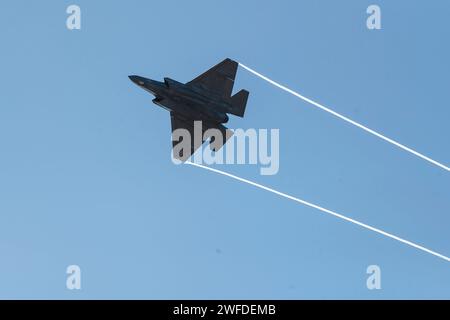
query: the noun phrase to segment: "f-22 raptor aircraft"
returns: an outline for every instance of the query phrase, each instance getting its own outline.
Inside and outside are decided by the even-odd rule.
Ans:
[[[249,93],[245,90],[241,90],[233,96],[231,95],[238,66],[237,62],[227,58],[196,78],[184,84],[169,78],[165,77],[163,82],[156,81],[135,75],[129,76],[130,80],[155,96],[153,102],[170,112],[172,128],[172,133],[177,129],[182,128],[187,129],[191,136],[191,150],[182,149],[178,152],[174,152],[173,157],[182,161],[186,160],[204,143],[203,136],[205,131],[214,128],[219,130],[222,134],[222,141],[210,140],[211,146],[214,151],[218,151],[232,135],[232,131],[226,128],[223,124],[229,120],[227,113],[243,117]],[[201,121],[202,127],[202,140],[194,139],[194,121]],[[171,140],[174,148],[178,141]],[[214,141],[214,149],[212,146]]]

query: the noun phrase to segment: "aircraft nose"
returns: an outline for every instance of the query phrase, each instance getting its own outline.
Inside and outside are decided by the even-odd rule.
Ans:
[[[136,84],[141,86],[145,83],[142,77],[135,75],[132,75],[128,76],[131,81]]]

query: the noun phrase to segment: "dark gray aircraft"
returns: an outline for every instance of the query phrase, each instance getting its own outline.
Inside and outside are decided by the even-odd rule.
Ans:
[[[169,111],[171,117],[172,131],[181,128],[187,129],[191,135],[191,152],[174,152],[173,157],[185,162],[204,142],[203,137],[200,142],[194,140],[194,121],[202,121],[202,138],[205,131],[213,128],[218,129],[222,133],[223,141],[214,141],[214,136],[210,141],[212,150],[218,151],[232,135],[232,131],[226,128],[223,124],[229,120],[227,113],[243,117],[249,93],[245,90],[241,90],[233,96],[231,95],[238,66],[238,63],[230,59],[226,59],[194,79],[184,84],[169,78],[165,77],[163,82],[157,81],[134,75],[128,77],[137,85],[155,96],[154,103]],[[173,147],[179,142],[172,139]]]

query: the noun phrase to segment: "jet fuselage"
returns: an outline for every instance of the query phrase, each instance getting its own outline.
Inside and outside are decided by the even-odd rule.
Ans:
[[[141,88],[149,92],[155,96],[154,103],[169,111],[172,131],[172,143],[173,157],[181,161],[186,161],[205,141],[209,140],[211,150],[216,151],[220,149],[233,134],[233,131],[222,125],[229,120],[228,114],[240,117],[244,116],[249,94],[248,90],[242,89],[232,95],[235,78],[239,63],[227,58],[184,84],[169,78],[164,78],[163,82],[157,81],[134,75],[129,76],[130,80]],[[199,132],[201,135],[200,139],[196,138]],[[201,127],[198,126],[198,121],[201,121]]]
[[[157,81],[138,76],[130,76],[129,78],[136,84],[155,96],[153,102],[169,111],[172,111],[182,115],[188,119],[195,120],[211,121],[217,123],[226,123],[229,119],[226,113],[230,111],[231,105],[224,98],[212,91],[205,90],[195,85],[184,84],[169,78],[164,78],[164,82]]]

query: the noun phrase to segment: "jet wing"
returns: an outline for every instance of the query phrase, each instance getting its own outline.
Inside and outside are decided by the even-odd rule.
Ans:
[[[221,96],[229,98],[231,95],[238,66],[238,63],[228,58],[218,64],[202,74],[191,81],[187,84],[193,84],[201,87],[206,90],[213,91],[221,95]]]
[[[205,141],[204,136],[205,132],[209,129],[218,129],[222,135],[222,139],[218,141],[212,138],[210,142],[210,148],[214,151],[219,150],[234,133],[221,124],[212,124],[207,122],[201,121],[201,136],[199,139],[195,139],[195,127],[194,120],[189,120],[182,117],[171,111],[171,115],[172,135],[176,129],[184,129],[188,131],[190,135],[190,150],[183,149],[177,148],[175,151],[175,146],[182,142],[182,138],[176,137],[172,137],[173,157],[177,159],[182,161],[186,161]]]

